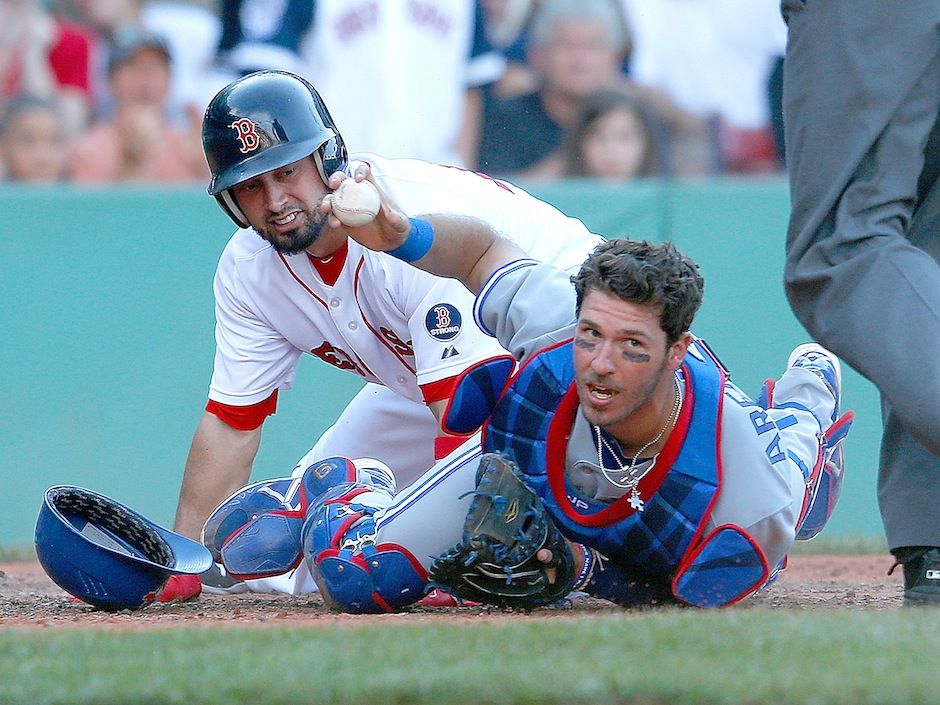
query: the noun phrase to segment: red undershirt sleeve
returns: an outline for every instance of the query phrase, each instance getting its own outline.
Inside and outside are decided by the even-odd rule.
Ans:
[[[248,406],[238,406],[221,403],[210,399],[205,408],[207,412],[211,413],[230,426],[238,430],[246,431],[253,430],[261,426],[267,416],[273,415],[276,411],[278,391],[276,388],[269,397],[264,400]]]
[[[425,403],[429,405],[434,402],[448,399],[452,395],[457,376],[453,376],[433,382],[422,385],[420,387]]]
[[[425,403],[429,405],[434,402],[449,399],[453,392],[458,376],[454,376],[420,386]],[[440,460],[465,442],[471,435],[459,435],[441,434],[434,439],[434,454],[435,460]]]

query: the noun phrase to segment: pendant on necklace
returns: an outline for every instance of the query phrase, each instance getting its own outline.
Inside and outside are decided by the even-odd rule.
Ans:
[[[636,510],[641,512],[644,511],[645,505],[636,488],[634,487],[631,492],[628,501],[631,507]]]

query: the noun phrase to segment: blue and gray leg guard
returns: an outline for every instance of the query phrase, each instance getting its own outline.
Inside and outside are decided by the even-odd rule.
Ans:
[[[302,531],[302,540],[304,559],[325,602],[333,610],[354,613],[379,613],[395,611],[422,598],[427,584],[427,572],[407,549],[396,544],[386,543],[376,544],[375,513],[391,503],[391,496],[359,483],[346,483],[332,489],[319,499],[309,512]]]
[[[805,470],[806,494],[795,540],[805,541],[813,538],[821,532],[831,516],[841,492],[844,476],[844,456],[841,443],[847,435],[854,419],[854,412],[849,411],[839,415],[838,404],[833,413],[836,419],[823,436],[817,461],[814,468]],[[772,408],[775,381],[770,379],[765,381],[756,401],[764,409]]]
[[[241,580],[264,578],[286,573],[299,565],[302,559],[301,531],[305,517],[310,507],[318,497],[337,485],[358,481],[375,487],[390,495],[395,491],[394,478],[384,465],[366,459],[355,462],[345,457],[331,457],[316,462],[307,467],[300,477],[284,478],[256,483],[241,490],[221,504],[209,517],[203,531],[203,542],[232,577]]]
[[[823,438],[818,461],[807,484],[807,492],[802,517],[798,525],[796,540],[805,541],[813,538],[821,532],[831,516],[841,493],[844,477],[844,458],[842,443],[848,432],[854,419],[854,413],[849,411],[838,418],[827,431]]]

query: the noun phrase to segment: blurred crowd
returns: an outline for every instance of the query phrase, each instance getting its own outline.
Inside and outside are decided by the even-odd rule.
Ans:
[[[582,177],[617,182],[653,176],[691,178],[722,174],[774,174],[784,170],[779,108],[782,59],[787,34],[775,0],[169,0],[0,0],[0,180],[11,182],[92,182],[205,183],[208,176],[199,138],[203,109],[218,89],[243,74],[260,69],[289,69],[306,77],[320,90],[351,151],[447,163],[521,181]]]

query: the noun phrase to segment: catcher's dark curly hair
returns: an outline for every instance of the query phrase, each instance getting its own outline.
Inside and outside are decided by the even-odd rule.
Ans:
[[[584,298],[589,291],[596,290],[614,295],[631,303],[651,305],[659,309],[661,326],[666,334],[668,347],[689,329],[702,301],[704,282],[696,263],[669,243],[657,243],[624,239],[612,239],[598,246],[585,261],[577,275],[570,277],[577,294],[576,310],[579,315]]]

